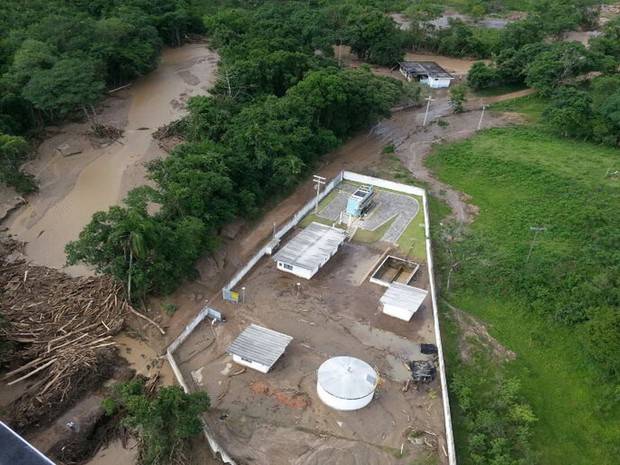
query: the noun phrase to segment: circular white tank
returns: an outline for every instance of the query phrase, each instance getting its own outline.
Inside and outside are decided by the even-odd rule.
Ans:
[[[378,377],[376,372],[368,363],[352,357],[341,356],[329,359],[320,366],[317,373],[317,393],[322,402],[331,407],[338,410],[356,410],[364,407],[370,403],[373,397]]]

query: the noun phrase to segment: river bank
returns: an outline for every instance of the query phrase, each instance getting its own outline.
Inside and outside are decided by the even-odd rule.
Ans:
[[[104,102],[97,117],[99,123],[116,127],[124,131],[123,137],[113,142],[99,143],[88,135],[89,123],[73,123],[50,129],[53,135],[42,143],[38,149],[39,158],[28,163],[26,169],[40,180],[40,192],[27,198],[27,204],[11,213],[3,223],[15,239],[27,242],[25,253],[29,259],[38,264],[63,270],[73,275],[84,275],[92,273],[86,266],[65,267],[64,247],[68,242],[75,240],[96,211],[105,210],[112,205],[120,203],[131,188],[145,183],[144,163],[166,154],[151,136],[158,128],[179,118],[184,114],[184,102],[192,96],[206,94],[215,79],[218,57],[203,44],[192,44],[181,47],[164,49],[160,66],[153,72],[136,81],[133,85],[116,93]],[[81,152],[71,156],[63,156],[58,148],[67,142]]]

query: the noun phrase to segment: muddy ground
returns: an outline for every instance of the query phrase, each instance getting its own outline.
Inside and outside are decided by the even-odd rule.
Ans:
[[[38,148],[39,157],[26,165],[26,169],[38,177],[41,191],[22,200],[10,189],[0,189],[0,218],[5,218],[2,226],[17,239],[27,242],[24,250],[27,260],[78,275],[87,275],[91,273],[87,266],[65,267],[64,245],[75,238],[96,211],[106,209],[111,205],[119,203],[131,188],[144,183],[144,162],[166,154],[151,136],[159,127],[184,115],[183,103],[192,95],[205,94],[213,83],[218,57],[203,45],[196,44],[163,51],[162,64],[152,73],[109,97],[98,111],[97,122],[124,130],[123,137],[115,141],[94,139],[87,123],[76,123],[47,128],[47,137]],[[158,332],[144,320],[136,319],[127,327],[131,330],[114,338],[120,354],[135,372],[147,376],[158,375],[162,384],[173,384],[174,377],[162,354],[164,345]],[[59,415],[50,425],[26,436],[39,450],[48,453],[57,445],[75,440],[66,426],[67,421],[73,421],[80,425],[79,436],[91,430],[102,414],[101,403],[105,392],[96,390],[82,399],[76,399],[73,407]],[[117,441],[99,453],[94,463],[132,463],[136,455],[135,447],[126,449]],[[33,382],[22,382],[0,390],[0,407],[10,404],[31,386]],[[201,440],[195,448],[199,453],[188,463],[212,463]],[[68,146],[75,154],[69,157],[61,154]]]
[[[408,464],[419,458],[434,454],[442,464],[446,461],[441,444],[445,438],[441,392],[438,378],[429,385],[403,392],[402,387],[412,374],[403,366],[406,361],[429,358],[419,353],[419,342],[435,343],[430,296],[409,323],[381,314],[378,300],[386,288],[371,283],[365,278],[382,257],[388,244],[378,243],[373,246],[348,243],[309,281],[279,271],[269,258],[264,258],[237,287],[245,286],[245,302],[237,304],[215,299],[208,304],[225,314],[228,322],[214,326],[204,321],[174,355],[192,389],[204,389],[212,397],[212,409],[206,419],[226,450],[241,463],[252,461],[266,465],[339,463],[344,464]],[[376,369],[383,380],[370,406],[354,412],[335,411],[322,404],[316,393],[316,369],[329,357],[346,355],[363,359]],[[291,335],[293,339],[284,356],[268,374],[241,369],[225,351],[234,338],[251,322]],[[407,436],[412,430],[429,431],[441,439],[431,447],[410,443]],[[427,269],[423,266],[411,285],[428,288]]]
[[[64,268],[64,245],[76,237],[93,213],[120,201],[129,189],[144,182],[144,162],[165,154],[151,136],[158,127],[183,115],[182,104],[189,96],[204,93],[214,78],[217,56],[198,44],[164,51],[162,64],[156,71],[106,100],[98,116],[98,121],[125,130],[123,138],[114,142],[94,140],[86,134],[88,125],[76,123],[49,129],[50,135],[39,147],[40,157],[28,164],[28,170],[37,175],[41,183],[41,192],[26,199],[27,204],[10,214],[2,224],[19,239],[27,241],[26,254],[30,260],[80,275],[91,273],[87,266]],[[142,321],[138,325],[152,353],[136,349],[144,369],[150,372],[158,364],[164,349],[205,304],[206,299],[217,297],[221,286],[270,234],[274,224],[281,225],[314,194],[311,182],[306,182],[289,197],[270,210],[260,221],[250,224],[240,220],[225,229],[222,248],[213,255],[203,257],[198,264],[200,279],[182,286],[176,294],[164,300],[180,308],[172,318],[160,314],[161,300],[151,302],[152,315],[164,323],[168,333],[164,339]],[[448,201],[458,218],[469,215],[465,200],[456,192],[436,182],[429,172],[425,174],[422,163],[426,152],[417,154],[408,150],[418,137],[420,141],[450,140],[466,137],[474,131],[479,119],[479,112],[474,111],[451,117],[446,92],[438,92],[430,108],[429,122],[440,118],[453,118],[447,127],[434,126],[420,130],[424,109],[414,109],[398,112],[393,117],[354,137],[339,149],[325,156],[317,172],[325,177],[333,177],[343,169],[372,174],[379,170],[382,150],[387,143],[398,145],[397,153],[418,178],[427,180],[433,192]],[[437,60],[451,71],[465,73],[473,62],[464,60],[441,61],[442,57],[425,57]],[[515,123],[502,115],[487,112],[483,127]],[[64,158],[57,148],[69,142],[82,153]],[[2,199],[19,202],[12,193],[2,191]],[[400,77],[398,72],[378,68],[381,73]],[[122,355],[127,356],[127,350],[120,341]],[[164,374],[165,381],[171,379],[169,374]],[[481,105],[485,101],[476,101],[473,105]]]

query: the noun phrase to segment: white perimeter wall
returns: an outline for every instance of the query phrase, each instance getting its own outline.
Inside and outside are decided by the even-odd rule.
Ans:
[[[425,218],[425,229],[427,260],[429,275],[435,332],[436,344],[438,348],[439,368],[445,421],[447,453],[450,465],[456,465],[456,460],[445,365],[440,330],[433,268],[432,249],[430,237],[430,220],[427,195],[424,189],[351,172],[344,171],[327,184],[324,190],[319,196],[319,201],[326,197],[332,190],[344,180],[368,184],[400,192],[421,196],[423,200],[423,206]],[[205,307],[170,346],[167,350],[167,357],[179,383],[186,392],[190,391],[174,358],[173,353],[206,316],[209,308]],[[277,231],[275,237],[280,239],[301,221],[316,205],[316,197],[307,203],[284,225]],[[253,267],[267,252],[266,246],[259,250],[231,280],[227,285],[225,289],[232,289]],[[223,448],[218,443],[203,421],[205,435],[212,450],[221,457],[224,462],[233,465],[237,465]],[[323,390],[327,396],[333,397]],[[372,394],[367,403],[372,399]],[[267,242],[272,238],[266,238]],[[321,388],[317,385],[317,391]]]

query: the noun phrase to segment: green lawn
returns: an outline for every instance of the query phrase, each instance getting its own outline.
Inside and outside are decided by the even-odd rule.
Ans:
[[[619,165],[620,150],[556,138],[539,126],[496,129],[482,132],[469,140],[439,147],[427,162],[441,180],[472,196],[471,202],[480,207],[480,213],[470,229],[482,242],[480,257],[457,270],[457,286],[447,298],[452,304],[480,318],[489,325],[491,334],[509,349],[517,353],[516,360],[505,364],[507,372],[521,381],[523,394],[538,418],[533,443],[543,465],[610,465],[620,463],[620,406],[600,411],[607,387],[589,364],[582,346],[579,320],[564,322],[567,313],[588,304],[579,300],[595,299],[599,294],[596,273],[606,273],[605,245],[595,246],[605,239],[605,231],[617,229],[620,216],[620,182],[605,179],[606,169]],[[528,98],[501,104],[503,108],[530,114],[536,119],[544,105],[538,98]],[[460,463],[468,465],[464,426],[456,409],[455,426]],[[549,229],[538,237],[530,260],[526,263],[533,236],[530,226],[544,226]],[[453,371],[458,350],[454,344],[448,343],[448,369]],[[443,336],[453,338],[456,330],[448,321]],[[588,250],[601,254],[593,259]],[[590,274],[580,273],[585,265]]]
[[[531,122],[535,123],[540,121],[542,113],[548,105],[549,103],[548,99],[542,98],[535,94],[534,94],[514,99],[492,104],[489,108],[492,110],[516,112],[527,115]]]
[[[405,254],[409,258],[420,258],[426,260],[425,227],[423,205],[422,198],[416,197],[420,206],[420,210],[418,214],[409,224],[398,240],[398,247],[400,252]]]
[[[423,201],[421,196],[409,195],[418,201],[420,208],[419,212],[416,216],[409,224],[401,235],[397,242],[398,248],[401,253],[406,255],[410,258],[417,258],[426,259],[426,251],[424,225]],[[395,220],[394,217],[373,231],[367,231],[359,228],[352,240],[362,243],[373,243],[379,241]],[[303,229],[313,222],[317,222],[323,224],[332,225],[333,221],[317,216],[313,212],[302,219],[298,226]],[[407,171],[403,168],[398,172],[402,173],[396,181],[405,184],[416,185],[415,181],[410,175],[406,175]],[[335,199],[339,191],[338,186],[324,199],[319,204],[319,210],[326,207],[329,203]],[[377,188],[376,191],[387,191],[396,193],[400,195],[408,195],[397,191],[392,191],[388,189]],[[349,181],[345,183],[355,185],[360,184]],[[400,162],[395,158],[390,163]],[[435,203],[435,208],[440,208],[439,203]],[[340,226],[344,229],[344,225]]]
[[[353,241],[367,244],[376,242],[380,240],[395,221],[396,217],[392,217],[382,225],[372,231],[366,230],[359,228],[353,237]]]

